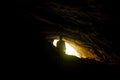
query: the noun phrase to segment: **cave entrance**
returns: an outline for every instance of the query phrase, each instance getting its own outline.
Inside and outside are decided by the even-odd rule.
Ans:
[[[77,52],[69,43],[65,42],[66,49],[65,53],[66,55],[70,55],[78,57],[80,57]],[[53,42],[53,44],[56,48],[57,44],[56,46],[58,40],[56,38]]]

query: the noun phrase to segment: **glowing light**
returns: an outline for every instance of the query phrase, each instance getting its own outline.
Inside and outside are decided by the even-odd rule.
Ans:
[[[56,48],[57,45],[56,44],[58,40],[54,40],[53,43],[53,44]]]
[[[67,56],[68,55],[72,55],[78,57],[79,57],[79,56],[75,49],[66,42],[65,41],[66,51]],[[54,40],[53,43],[53,44],[56,48],[56,44],[58,40]]]

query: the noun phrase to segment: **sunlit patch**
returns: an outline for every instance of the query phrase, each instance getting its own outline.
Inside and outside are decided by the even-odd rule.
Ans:
[[[72,56],[80,57],[74,48],[71,46],[66,42],[65,41],[66,50],[66,54],[69,55],[74,55]],[[57,45],[56,44],[58,40],[54,40],[53,43],[53,44],[56,48]]]

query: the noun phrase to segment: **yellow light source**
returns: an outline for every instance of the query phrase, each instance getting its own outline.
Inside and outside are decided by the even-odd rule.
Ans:
[[[74,55],[72,56],[80,57],[74,48],[71,46],[66,42],[65,41],[66,50],[66,54],[69,55]],[[56,48],[57,45],[56,44],[58,40],[54,40],[53,43],[53,44]]]

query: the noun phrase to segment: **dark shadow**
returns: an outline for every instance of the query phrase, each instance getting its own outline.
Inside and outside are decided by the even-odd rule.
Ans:
[[[15,73],[12,75],[14,79],[16,75],[18,77],[16,78],[21,78],[33,79],[37,78],[38,79],[42,79],[47,80],[45,79],[51,80],[56,79],[54,80],[63,79],[65,75],[66,77],[67,75],[67,79],[69,79],[73,76],[74,78],[76,77],[80,77],[78,78],[85,76],[84,78],[91,75],[92,80],[94,75],[96,80],[96,75],[100,76],[97,78],[104,78],[104,75],[109,75],[109,77],[111,77],[115,74],[120,73],[120,65],[114,65],[98,64],[98,62],[93,60],[85,59],[79,59],[75,57],[70,57],[70,55],[68,60],[68,57],[67,60],[59,58],[59,54],[60,52],[62,56],[65,52],[65,43],[62,39],[62,37],[61,36],[57,46],[58,51],[56,51],[56,48],[45,39],[45,35],[41,33],[42,28],[46,26],[50,26],[52,25],[47,25],[41,21],[35,19],[30,15],[28,15],[28,13],[21,9],[17,14],[16,21],[17,25],[14,27],[18,27],[21,28],[18,35],[16,33],[13,34],[16,34],[15,38],[16,42],[14,43],[16,44],[14,47],[12,52],[10,52],[10,54],[14,52],[15,52],[14,56],[13,61],[10,62],[10,65],[6,66],[11,70],[8,74]],[[16,36],[18,36],[18,41],[17,39],[16,41]],[[25,26],[27,26],[26,30],[25,27]],[[94,64],[89,64],[89,63],[93,63]],[[16,32],[18,32],[17,29]],[[14,44],[10,45],[13,46],[13,45]],[[74,80],[76,79],[72,79]],[[14,64],[11,64],[12,63]],[[64,64],[61,64],[62,63]],[[9,67],[10,66],[12,67]]]
[[[61,52],[61,55],[65,55],[66,50],[65,41],[63,41],[63,37],[64,36],[60,35],[60,39],[57,43],[57,49],[60,54]]]

